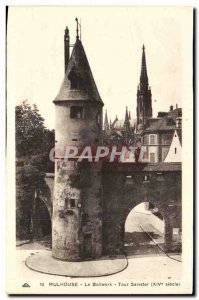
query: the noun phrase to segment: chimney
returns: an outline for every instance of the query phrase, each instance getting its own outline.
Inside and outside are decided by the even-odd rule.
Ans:
[[[65,30],[64,41],[64,48],[65,64],[65,72],[66,74],[66,70],[68,65],[70,53],[69,50],[70,45],[70,41],[69,30],[67,26]]]
[[[170,106],[170,111],[173,111],[173,105]]]
[[[176,103],[176,109],[178,109],[178,105]]]

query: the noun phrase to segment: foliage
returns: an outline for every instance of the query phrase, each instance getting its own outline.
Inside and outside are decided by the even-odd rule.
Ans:
[[[23,101],[21,105],[16,106],[16,153],[17,157],[32,155],[43,153],[46,149],[46,145],[50,141],[53,137],[54,139],[53,132],[45,128],[44,124],[44,120],[41,116],[37,107],[34,103],[32,108],[30,104],[26,101]]]
[[[31,106],[27,101],[23,101],[21,105],[16,106],[16,184],[17,218],[17,237],[21,239],[31,238],[32,226],[32,216],[33,204],[36,191],[46,192],[47,188],[45,181],[45,172],[54,172],[54,165],[49,158],[49,152],[54,145],[54,130],[50,131],[44,125],[44,119],[42,118],[36,105]]]

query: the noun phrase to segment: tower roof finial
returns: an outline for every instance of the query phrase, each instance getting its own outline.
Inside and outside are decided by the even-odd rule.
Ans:
[[[75,18],[76,24],[76,39],[79,39],[79,27],[78,18]]]

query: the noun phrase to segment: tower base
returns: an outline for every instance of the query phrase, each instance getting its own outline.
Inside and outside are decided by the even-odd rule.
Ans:
[[[125,255],[120,255],[109,257],[108,256],[104,257],[103,256],[98,259],[78,262],[71,262],[58,260],[52,257],[52,252],[45,250],[34,254],[28,257],[25,262],[26,266],[32,270],[43,273],[54,275],[72,277],[95,277],[106,276],[114,274],[120,272],[126,268],[128,264]]]

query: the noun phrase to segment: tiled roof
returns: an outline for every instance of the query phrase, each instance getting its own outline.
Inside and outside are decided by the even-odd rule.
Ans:
[[[103,168],[104,172],[109,171],[118,171],[137,172],[144,171],[149,172],[153,171],[156,172],[172,171],[170,172],[177,171],[181,171],[182,169],[182,165],[183,164],[174,162],[175,163],[164,163],[166,162],[158,163],[116,163],[111,163],[107,162],[106,164],[104,161]]]
[[[95,83],[89,64],[82,44],[80,40],[76,40],[67,68],[65,76],[59,92],[54,101],[56,102],[60,101],[69,100],[87,100],[98,101],[102,103],[103,104]],[[70,89],[70,82],[68,78],[68,76],[73,69],[79,75],[80,75],[84,82],[82,88],[76,89]]]
[[[122,171],[131,172],[138,172],[142,171],[147,172],[169,172],[169,171],[173,172],[177,172],[182,171],[182,163],[175,163],[177,162],[170,163],[172,162],[166,163],[165,162],[159,163],[116,163],[103,162],[102,169],[102,171],[106,172],[107,171],[111,171],[120,172],[118,171],[124,172]],[[46,177],[54,177],[54,173],[46,173]]]
[[[181,116],[182,115],[182,111],[181,108],[179,108],[172,111],[169,111],[168,115],[162,118],[151,118],[147,127],[145,128],[143,133],[149,132],[166,131],[172,131],[176,129],[176,118]],[[169,118],[173,124],[169,125],[168,126],[168,122]]]

